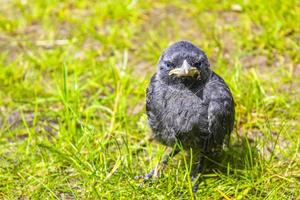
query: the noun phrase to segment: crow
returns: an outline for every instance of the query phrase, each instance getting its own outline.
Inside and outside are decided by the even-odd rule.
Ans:
[[[188,41],[179,41],[169,46],[162,54],[159,59],[157,67],[157,72],[152,77],[146,93],[146,113],[148,117],[148,122],[152,130],[153,138],[164,145],[174,148],[172,153],[166,156],[155,168],[145,175],[141,176],[146,181],[155,175],[157,171],[165,167],[169,158],[175,156],[181,149],[188,150],[192,149],[195,152],[200,152],[197,167],[191,175],[192,181],[196,181],[193,188],[194,193],[197,191],[199,183],[196,179],[203,170],[204,160],[216,154],[213,152],[221,152],[225,139],[229,142],[229,137],[233,128],[235,115],[234,102],[231,92],[224,80],[210,69],[210,64],[206,55],[202,50]],[[180,144],[181,148],[177,144]]]

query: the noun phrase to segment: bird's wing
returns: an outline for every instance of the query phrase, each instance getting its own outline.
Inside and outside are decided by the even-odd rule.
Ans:
[[[209,132],[209,136],[207,139],[207,144],[205,145],[205,149],[209,150],[213,148],[217,148],[221,146],[222,146],[224,139],[226,135],[229,135],[233,128],[234,116],[234,109],[233,100],[231,99],[214,99],[209,103],[208,112],[208,120],[209,126],[208,128]]]
[[[151,109],[152,105],[153,97],[154,93],[153,95],[154,91],[154,84],[156,81],[156,75],[155,73],[152,77],[149,85],[146,92],[146,111],[149,112],[152,108]]]
[[[160,129],[160,123],[158,123],[159,120],[157,119],[159,116],[158,112],[157,114],[157,109],[155,105],[157,104],[157,101],[155,99],[155,85],[157,81],[156,76],[156,74],[155,73],[152,77],[149,85],[146,92],[146,113],[148,117],[148,122],[152,130],[155,132]]]

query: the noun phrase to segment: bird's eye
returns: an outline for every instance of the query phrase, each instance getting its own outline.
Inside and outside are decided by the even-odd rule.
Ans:
[[[201,67],[202,63],[203,62],[198,61],[200,62],[196,62],[194,65],[194,67],[199,67],[197,68]]]
[[[171,68],[175,66],[174,65],[173,63],[169,61],[165,61],[165,64],[167,68]]]

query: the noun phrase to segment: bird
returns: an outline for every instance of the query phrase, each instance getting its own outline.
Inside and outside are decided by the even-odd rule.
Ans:
[[[191,176],[192,181],[196,181],[193,187],[193,191],[196,192],[200,181],[195,180],[203,170],[204,163],[207,158],[213,156],[215,152],[220,152],[224,145],[225,139],[229,141],[230,134],[233,129],[235,112],[233,96],[228,86],[221,77],[211,70],[210,64],[204,51],[188,41],[183,40],[172,44],[163,51],[158,61],[157,67],[157,71],[152,77],[146,92],[146,112],[148,119],[148,123],[152,131],[152,135],[155,140],[164,145],[173,149],[171,153],[165,156],[163,160],[152,170],[148,173],[142,176],[144,180],[148,180],[158,173],[158,170],[165,168],[169,159],[179,153],[182,149],[188,151],[192,149],[195,152],[200,152],[196,168]]]

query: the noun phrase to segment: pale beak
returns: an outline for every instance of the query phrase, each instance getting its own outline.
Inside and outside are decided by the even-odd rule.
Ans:
[[[169,73],[170,77],[172,75],[176,75],[178,77],[194,77],[195,75],[199,76],[200,75],[200,71],[195,67],[193,67],[185,60],[184,59],[182,66],[177,68],[172,69]]]

